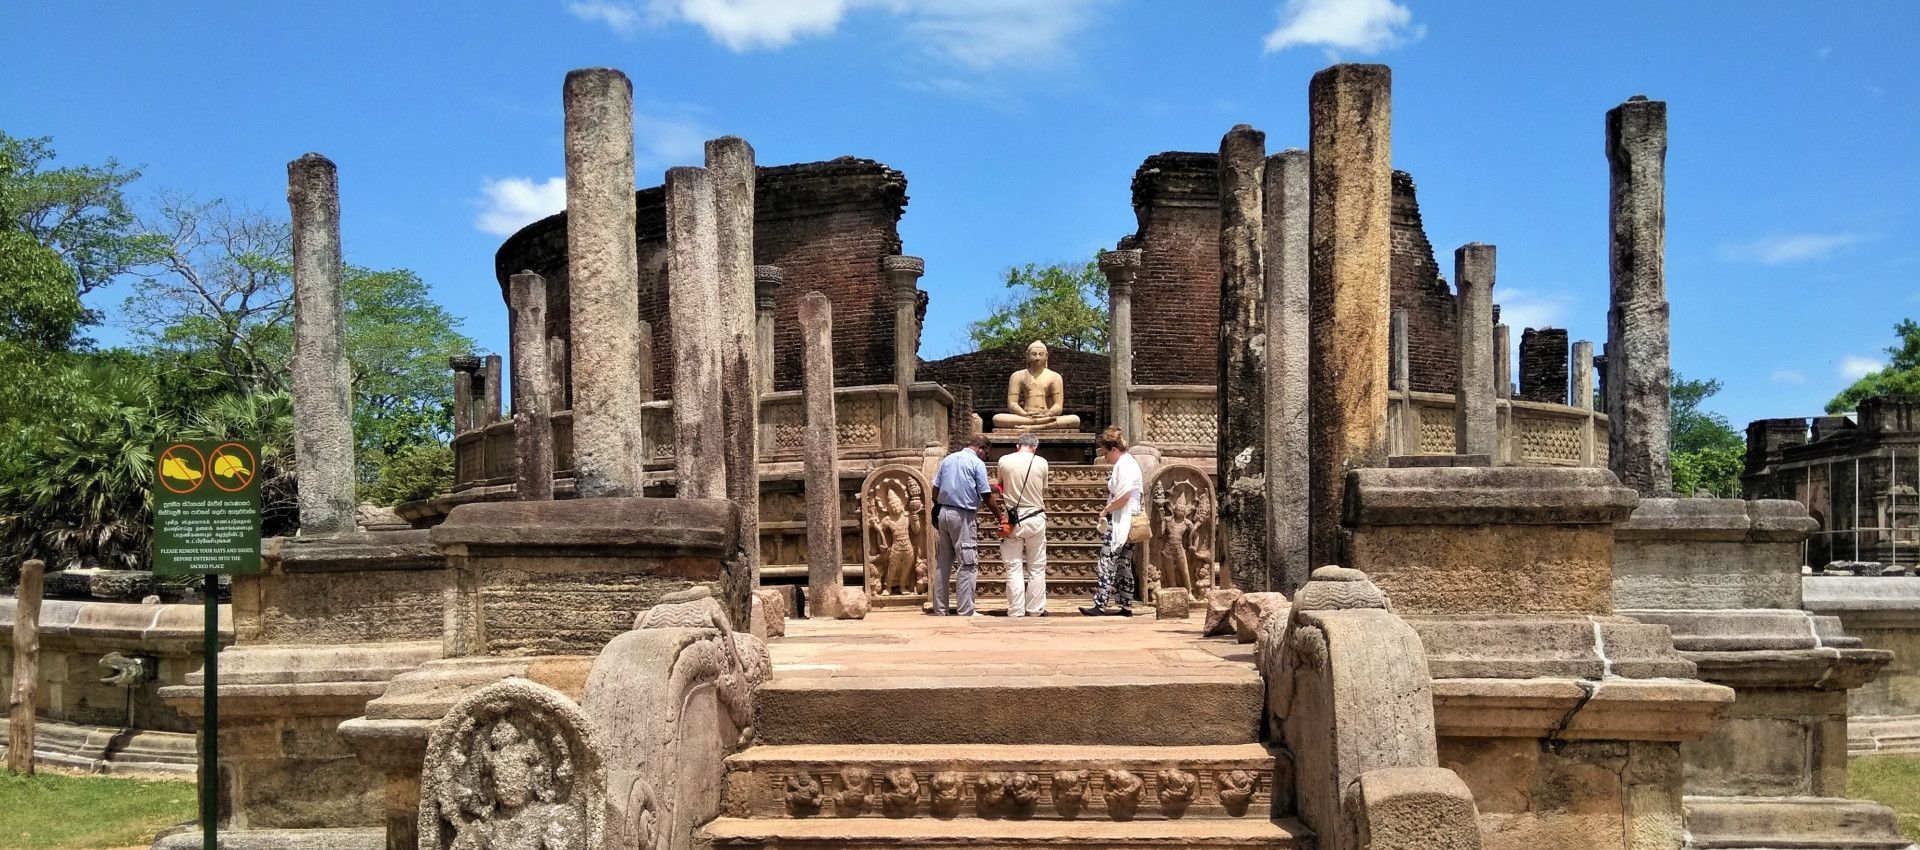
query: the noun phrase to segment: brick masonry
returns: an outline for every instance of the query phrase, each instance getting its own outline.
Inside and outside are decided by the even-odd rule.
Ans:
[[[1148,157],[1135,173],[1131,189],[1139,230],[1120,241],[1119,248],[1141,248],[1143,264],[1133,295],[1134,383],[1139,384],[1211,384],[1217,381],[1216,347],[1219,324],[1219,213],[1216,153],[1166,152]],[[1392,307],[1408,311],[1411,377],[1414,390],[1452,393],[1455,380],[1455,299],[1436,262],[1424,231],[1413,181],[1407,173],[1395,171],[1392,183]]]
[[[1569,338],[1567,330],[1552,328],[1525,328],[1519,344],[1519,398],[1523,400],[1563,404],[1568,403],[1569,381]]]
[[[825,292],[834,305],[836,386],[891,383],[894,338],[891,300],[879,260],[902,251],[897,225],[908,201],[904,175],[876,161],[846,157],[830,161],[759,168],[756,183],[755,264],[782,266],[785,281],[775,296],[775,390],[800,388],[798,300],[815,289]],[[636,191],[636,234],[640,272],[641,315],[653,328],[654,386],[659,397],[669,397],[672,384],[672,330],[668,321],[664,194],[661,186]],[[565,241],[566,215],[561,213],[531,224],[507,239],[496,255],[496,274],[505,298],[507,278],[525,268],[544,275],[548,284],[548,336],[570,339]]]

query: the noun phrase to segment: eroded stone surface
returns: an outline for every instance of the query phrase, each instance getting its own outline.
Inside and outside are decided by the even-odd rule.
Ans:
[[[294,263],[294,355],[291,361],[296,443],[295,459],[300,482],[298,505],[302,529],[311,535],[354,531],[355,486],[351,388],[352,380],[345,348],[344,301],[338,177],[333,161],[311,152],[288,164],[288,200],[291,207]]]
[[[438,725],[429,740],[421,780],[419,835],[422,847],[593,850],[600,847],[605,833],[606,778],[589,719],[574,702],[559,692],[523,679],[509,679],[481,689],[459,702]]]
[[[1267,565],[1265,425],[1268,356],[1266,291],[1263,269],[1263,178],[1265,166],[1265,134],[1249,125],[1236,125],[1221,139],[1219,160],[1220,250],[1220,327],[1217,350],[1220,367],[1217,404],[1218,417],[1216,453],[1223,546],[1222,559],[1238,576],[1239,585],[1261,590],[1275,590]]]

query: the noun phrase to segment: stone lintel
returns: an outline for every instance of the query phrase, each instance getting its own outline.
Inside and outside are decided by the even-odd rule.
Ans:
[[[622,556],[683,556],[719,559],[730,557],[735,544],[733,503],[718,499],[662,499],[627,497],[543,502],[501,502],[464,504],[451,510],[445,522],[430,531],[432,542],[438,546],[493,550],[536,549],[567,549],[618,550]]]
[[[1638,499],[1607,470],[1592,468],[1520,467],[1444,467],[1434,468],[1359,469],[1347,473],[1344,522],[1350,526],[1536,524],[1565,525],[1612,524],[1628,518]]]
[[[1616,528],[1616,540],[1679,540],[1745,542],[1801,542],[1818,529],[1818,522],[1810,517],[1804,505],[1790,500],[1759,500],[1680,498],[1643,498],[1632,515]]]
[[[1552,740],[1696,741],[1714,729],[1735,698],[1731,688],[1699,681],[1610,679],[1604,681],[1564,678],[1503,679],[1455,678],[1433,680],[1436,731],[1441,738],[1486,737],[1542,738]]]
[[[403,531],[346,533],[324,537],[297,536],[268,538],[262,542],[263,568],[269,574],[279,572],[345,572],[436,569],[445,567],[445,559],[429,538],[430,532],[424,528]]]
[[[1737,688],[1797,689],[1810,688],[1825,691],[1843,691],[1856,689],[1873,680],[1893,659],[1892,651],[1879,649],[1822,647],[1785,650],[1761,649],[1737,651],[1690,651],[1681,653],[1697,665],[1701,679]]]

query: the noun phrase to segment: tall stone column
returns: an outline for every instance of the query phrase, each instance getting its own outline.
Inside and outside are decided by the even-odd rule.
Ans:
[[[1673,492],[1668,443],[1670,410],[1669,310],[1664,291],[1664,160],[1667,148],[1666,103],[1637,95],[1606,113],[1606,150],[1610,168],[1610,305],[1608,320],[1606,392],[1610,429],[1609,465],[1624,484],[1646,497],[1668,497]]]
[[[807,515],[808,577],[808,616],[835,619],[841,612],[842,567],[839,478],[837,468],[837,428],[833,380],[832,304],[825,294],[814,290],[802,298],[799,307],[802,339],[803,401],[805,409],[804,468]]]
[[[636,373],[639,309],[631,82],[617,69],[593,68],[568,72],[563,90],[567,212],[566,237],[572,356],[574,475],[579,497],[640,496],[644,455],[640,387]]]
[[[1235,585],[1250,590],[1273,590],[1271,577],[1267,574],[1264,399],[1267,364],[1265,282],[1262,268],[1264,133],[1248,125],[1236,125],[1222,138],[1218,163],[1220,210],[1220,329],[1217,339],[1219,378],[1217,398],[1217,479],[1220,492],[1219,510],[1223,537],[1222,567]]]
[[[544,278],[529,270],[510,277],[509,302],[512,326],[512,406],[517,463],[516,496],[521,501],[552,500],[554,467],[551,415],[552,405],[548,342],[546,338],[547,290]]]
[[[640,398],[644,403],[656,400],[654,361],[654,346],[651,324],[643,319],[636,323],[637,361],[634,368],[637,376]]]
[[[1512,370],[1513,353],[1510,326],[1502,323],[1494,326],[1494,375],[1496,398],[1503,401],[1511,399],[1513,393]]]
[[[677,494],[680,498],[727,499],[727,455],[725,445],[725,416],[721,348],[730,342],[722,313],[713,181],[705,168],[678,167],[667,170],[666,187],[669,312],[674,365],[673,384]]]
[[[761,393],[772,392],[774,387],[775,358],[774,353],[776,299],[778,288],[784,279],[781,267],[774,265],[759,265],[754,268],[755,282],[756,328],[756,348],[759,367],[756,372]]]
[[[552,337],[547,340],[548,374],[550,382],[549,397],[551,407],[556,410],[570,410],[567,341],[559,337]]]
[[[333,161],[311,152],[288,164],[288,196],[292,219],[294,278],[294,346],[292,365],[296,473],[298,477],[298,513],[302,531],[308,534],[334,534],[355,531],[354,435],[352,429],[351,376],[345,346],[343,277],[337,169]]]
[[[1268,157],[1264,173],[1262,270],[1265,278],[1267,321],[1267,367],[1264,416],[1267,499],[1267,569],[1275,590],[1291,594],[1306,582],[1310,573],[1308,507],[1304,494],[1309,491],[1308,445],[1309,441],[1309,287],[1310,153],[1301,149],[1289,149]]]
[[[752,147],[741,138],[728,136],[705,143],[705,160],[713,185],[717,254],[718,306],[725,337],[719,346],[726,497],[737,504],[738,572],[728,574],[734,581],[723,582],[722,595],[733,622],[748,622],[753,588],[758,587],[760,562],[758,445],[759,369],[756,346],[756,281],[754,259],[756,161]]]
[[[1596,460],[1593,370],[1593,346],[1590,340],[1578,340],[1572,344],[1571,367],[1571,390],[1573,406],[1587,412],[1587,420],[1583,423],[1580,443],[1581,465],[1592,466]]]
[[[1339,563],[1344,479],[1348,470],[1385,465],[1387,457],[1387,340],[1389,309],[1391,167],[1390,154],[1391,72],[1385,65],[1341,64],[1317,72],[1309,86],[1312,191],[1311,195],[1310,253],[1311,370],[1310,459],[1311,565]]]
[[[1497,451],[1495,344],[1492,309],[1496,254],[1495,246],[1476,242],[1457,247],[1455,255],[1457,358],[1457,379],[1455,409],[1456,453],[1462,455],[1485,455],[1491,462]]]
[[[504,364],[501,356],[497,354],[488,354],[483,360],[481,376],[481,397],[479,401],[479,414],[477,424],[483,427],[498,423],[501,419]]]
[[[1109,425],[1120,427],[1130,440],[1134,438],[1130,414],[1130,393],[1132,377],[1132,347],[1131,290],[1142,266],[1142,252],[1138,249],[1120,249],[1099,252],[1098,265],[1108,284],[1109,326]]]
[[[893,377],[897,388],[895,408],[896,448],[920,448],[912,445],[909,388],[916,378],[919,325],[917,313],[919,294],[917,283],[924,273],[924,260],[919,257],[896,255],[881,258],[882,269],[889,282],[894,312],[894,364]]]
[[[448,360],[448,366],[454,372],[453,401],[453,430],[457,434],[471,430],[476,426],[475,393],[476,378],[482,367],[482,358],[471,354],[451,356]]]
[[[1393,307],[1390,311],[1389,330],[1389,437],[1390,454],[1419,454],[1419,433],[1416,410],[1411,399],[1409,321],[1407,310]],[[1390,402],[1393,397],[1399,400],[1397,407]]]

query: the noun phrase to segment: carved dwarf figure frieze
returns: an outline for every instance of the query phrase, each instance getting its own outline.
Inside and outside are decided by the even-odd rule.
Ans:
[[[1076,431],[1081,424],[1077,415],[1063,413],[1064,399],[1064,382],[1059,374],[1048,367],[1048,351],[1042,342],[1034,341],[1027,348],[1027,368],[1013,372],[1009,379],[1006,410],[993,416],[994,429],[1014,431]]]
[[[1186,587],[1195,598],[1201,598],[1217,584],[1214,544],[1217,526],[1212,484],[1204,472],[1195,467],[1170,463],[1157,471],[1150,486],[1152,518],[1154,528],[1150,565],[1159,578],[1158,587]]]
[[[571,699],[544,686],[517,677],[488,686],[464,698],[442,719],[429,740],[423,768],[419,824],[420,846],[456,850],[598,850],[604,838],[606,779],[588,719]]]
[[[931,551],[928,488],[924,476],[912,466],[883,466],[870,473],[861,486],[860,506],[867,593],[871,596],[893,595],[898,596],[923,593],[922,580]]]

